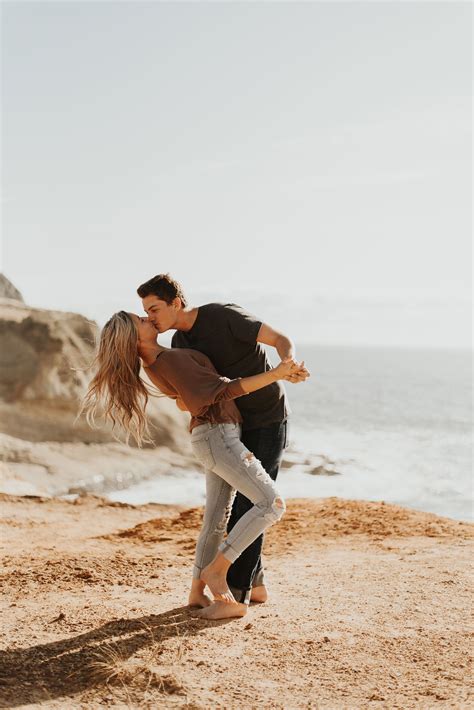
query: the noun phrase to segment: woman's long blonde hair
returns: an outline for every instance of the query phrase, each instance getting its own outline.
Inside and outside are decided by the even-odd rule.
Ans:
[[[138,444],[150,443],[149,432],[145,411],[148,400],[149,390],[140,377],[141,362],[138,352],[138,334],[137,329],[130,315],[123,310],[112,316],[102,329],[97,352],[93,364],[97,369],[82,403],[80,414],[85,413],[87,421],[91,427],[96,427],[96,419],[99,415],[112,422],[113,431],[118,425],[125,430],[127,444],[131,434]]]

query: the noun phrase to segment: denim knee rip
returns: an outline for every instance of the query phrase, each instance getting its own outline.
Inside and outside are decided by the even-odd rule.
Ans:
[[[244,451],[239,455],[244,464],[247,468],[254,467],[257,478],[268,485],[273,483],[272,479],[262,466],[261,462],[257,459],[253,453]],[[286,509],[284,500],[281,497],[277,496],[272,501],[270,509],[264,513],[264,518],[271,523],[278,521],[282,516]],[[256,505],[265,510],[269,505],[269,501],[265,501]]]
[[[272,524],[280,520],[286,509],[284,500],[278,495],[271,500],[267,499],[255,504],[261,511],[262,509],[264,519],[269,523]]]

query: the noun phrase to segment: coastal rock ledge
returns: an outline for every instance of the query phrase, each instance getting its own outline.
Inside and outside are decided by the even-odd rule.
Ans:
[[[138,451],[117,442],[108,426],[93,431],[83,419],[76,421],[80,401],[84,394],[91,376],[91,366],[98,330],[97,324],[76,313],[35,308],[25,304],[19,290],[4,276],[0,274],[0,435],[0,449],[2,465],[0,471],[0,489],[12,493],[49,493],[61,490],[73,479],[98,478],[105,472],[109,478],[114,470],[123,472],[125,459],[130,470],[131,451],[135,451],[138,464],[132,467],[139,479],[159,469],[160,455],[156,450]],[[154,444],[176,454],[175,464],[190,466],[189,438],[186,432],[187,416],[178,410],[172,401],[164,398],[151,398],[148,411]],[[92,464],[90,455],[84,455],[87,445],[103,445],[96,450],[97,465]],[[170,458],[168,454],[165,470],[169,470]],[[39,488],[34,483],[41,480]]]

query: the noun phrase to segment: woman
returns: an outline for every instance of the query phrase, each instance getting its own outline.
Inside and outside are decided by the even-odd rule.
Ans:
[[[179,408],[191,412],[190,428],[193,452],[206,470],[206,504],[202,529],[198,538],[189,604],[203,608],[200,613],[208,619],[242,616],[247,612],[247,605],[236,602],[227,584],[226,577],[229,567],[237,558],[267,527],[281,518],[285,509],[285,504],[273,481],[255,457],[240,441],[241,414],[233,400],[299,371],[301,366],[293,360],[282,362],[274,369],[254,376],[230,380],[219,375],[206,355],[196,350],[165,348],[157,343],[157,328],[146,318],[122,311],[113,316],[103,328],[96,360],[97,370],[84,401],[83,408],[91,425],[100,409],[114,425],[119,424],[140,443],[146,439],[147,431],[145,408],[148,398],[147,387],[140,377],[141,364],[154,385],[164,394],[175,399]],[[254,505],[238,522],[223,540],[235,490],[242,492]],[[213,602],[205,593],[206,584],[214,598]]]

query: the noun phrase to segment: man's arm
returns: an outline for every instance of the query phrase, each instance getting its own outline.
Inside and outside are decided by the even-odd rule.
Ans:
[[[265,323],[262,323],[257,336],[257,342],[275,347],[281,360],[288,358],[294,359],[295,355],[295,347],[293,341],[282,333],[273,329],[272,327]]]
[[[284,361],[288,359],[295,359],[295,346],[292,340],[282,333],[274,329],[266,323],[262,323],[257,336],[257,342],[271,346],[276,349],[281,360]],[[310,373],[304,366],[304,361],[301,368],[296,374],[293,373],[283,378],[294,383],[306,380]]]

